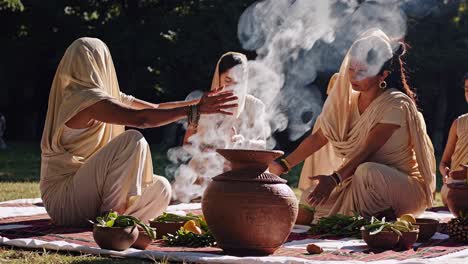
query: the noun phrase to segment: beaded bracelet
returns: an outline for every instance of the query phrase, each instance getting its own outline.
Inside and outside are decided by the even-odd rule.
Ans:
[[[200,117],[199,109],[197,104],[193,104],[195,105],[190,105],[188,109],[188,127],[192,129],[196,129],[198,126],[199,121]]]

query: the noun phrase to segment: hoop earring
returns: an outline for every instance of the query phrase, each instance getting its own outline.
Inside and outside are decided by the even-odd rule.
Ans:
[[[381,80],[383,81],[380,81],[379,86],[379,88],[383,89],[381,90],[386,89],[387,85],[386,81],[385,80]]]

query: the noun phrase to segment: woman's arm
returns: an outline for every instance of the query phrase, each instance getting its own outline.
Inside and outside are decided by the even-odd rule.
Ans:
[[[457,119],[455,119],[450,127],[449,135],[447,140],[447,144],[445,146],[444,153],[442,156],[442,160],[440,161],[439,168],[440,174],[441,174],[444,181],[445,183],[445,178],[450,172],[450,168],[452,164],[452,156],[456,146],[458,138],[457,137]]]
[[[458,140],[457,135],[457,120],[458,119],[454,120],[449,131],[448,139],[445,147],[441,161],[439,165],[439,170],[445,182],[445,176],[449,175],[451,164],[451,159],[454,152],[457,141]]]
[[[172,109],[181,107],[188,106],[199,103],[200,99],[198,99],[187,101],[167,102],[165,103],[155,104],[139,99],[135,98],[132,102],[130,106],[133,108],[138,109],[147,109],[151,108],[158,109]]]
[[[371,130],[366,140],[364,145],[353,155],[350,158],[342,168],[336,172],[342,177],[342,181],[352,176],[359,165],[367,161],[369,157],[379,150],[388,140],[392,135],[400,126],[395,124],[385,124],[379,123]]]
[[[342,177],[341,180],[345,180],[353,175],[357,167],[365,161],[385,144],[391,136],[400,126],[393,124],[385,124],[379,123],[371,130],[364,144],[349,160],[342,168],[336,172]],[[312,180],[318,180],[319,182],[317,186],[312,193],[309,194],[308,201],[311,206],[315,206],[327,200],[330,194],[336,186],[337,182],[333,177],[322,175],[309,177]]]
[[[309,156],[317,151],[329,142],[322,132],[320,128],[316,132],[312,133],[302,141],[298,147],[289,155],[285,159],[290,164],[290,169],[292,168],[304,160]],[[272,162],[269,167],[269,171],[277,175],[280,175],[286,172],[284,168],[277,162]]]
[[[155,127],[164,125],[181,119],[187,116],[189,106],[183,106],[171,109],[157,109],[152,108],[140,109],[136,109],[122,103],[115,99],[106,99],[98,102],[82,111],[72,118],[79,121],[70,120],[74,124],[82,123],[86,124],[91,120],[97,120],[103,122],[141,128]],[[201,114],[210,114],[219,113],[233,115],[226,110],[236,107],[238,105],[231,102],[238,99],[232,92],[227,91],[222,93],[211,92],[202,97],[198,105],[199,110]],[[75,128],[81,127],[71,126]]]

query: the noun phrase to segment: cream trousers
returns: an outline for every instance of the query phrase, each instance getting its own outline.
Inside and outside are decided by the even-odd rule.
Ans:
[[[383,164],[371,162],[367,162],[360,165],[356,170],[354,175],[333,190],[328,200],[317,207],[314,221],[322,217],[333,215],[338,213],[348,215],[352,215],[356,213],[367,217],[392,208],[397,216],[408,213],[419,215],[425,210],[425,193],[422,185],[418,179],[410,176],[392,167]],[[302,193],[301,203],[307,204],[307,196],[314,190],[316,185],[314,184]]]
[[[47,211],[56,224],[68,226],[82,226],[88,224],[87,220],[95,220],[97,216],[110,210],[116,210],[139,218],[145,222],[161,214],[167,207],[171,198],[171,187],[168,181],[163,177],[153,175],[151,155],[148,144],[140,132],[133,130],[128,130],[111,141],[86,161],[73,177],[62,183],[53,186],[56,190],[56,198],[44,201]]]

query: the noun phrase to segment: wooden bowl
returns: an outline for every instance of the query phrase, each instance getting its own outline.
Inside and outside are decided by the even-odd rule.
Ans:
[[[314,218],[314,212],[300,206],[299,206],[297,219],[296,220],[295,224],[300,225],[310,225]]]
[[[379,249],[387,250],[395,248],[395,247],[398,243],[400,238],[398,234],[392,231],[382,231],[379,233],[374,235],[370,235],[368,230],[362,230],[361,232],[363,240],[364,240],[369,247],[370,248],[375,249]]]
[[[416,222],[415,225],[419,226],[419,231],[418,242],[423,242],[428,240],[434,235],[438,228],[439,224],[438,220],[431,219],[425,218],[416,218]]]
[[[122,251],[127,249],[137,240],[138,236],[138,229],[136,226],[132,227],[101,227],[95,224],[93,228],[93,237],[96,243],[103,249],[107,249],[111,250]]]
[[[408,250],[412,248],[414,243],[417,241],[419,232],[419,228],[415,230],[406,232],[402,232],[401,231],[402,235],[399,240],[398,245],[399,248],[403,249]]]
[[[151,227],[156,228],[156,232],[157,234],[156,239],[161,239],[168,234],[174,234],[186,223],[184,222],[163,222],[151,221],[150,224]]]
[[[145,249],[151,244],[153,240],[149,237],[145,231],[141,230],[140,229],[139,234],[137,240],[133,243],[132,247],[135,248],[144,250]]]

